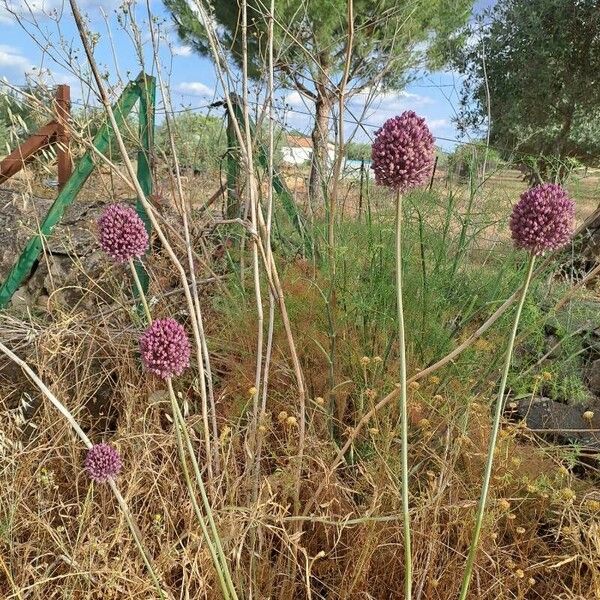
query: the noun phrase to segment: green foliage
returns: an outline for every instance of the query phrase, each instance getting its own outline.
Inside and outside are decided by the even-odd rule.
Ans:
[[[227,140],[223,120],[213,116],[201,114],[187,110],[177,115],[173,121],[174,128],[173,132],[176,150],[179,162],[182,167],[212,172],[218,171],[227,149]],[[170,156],[171,152],[166,121],[157,128],[156,142],[161,151]]]
[[[371,145],[366,143],[361,143],[351,142],[346,145],[346,157],[351,160],[363,160],[368,161],[371,157]]]
[[[600,68],[600,14],[596,0],[499,0],[490,12],[467,30],[472,42],[455,56],[455,65],[466,78],[462,94],[459,125],[465,130],[486,126],[488,107],[486,81],[489,87],[491,120],[491,142],[508,159],[514,154],[519,161],[528,156],[533,180],[564,179],[570,171],[569,159],[576,159],[587,165],[597,164],[600,151],[600,86],[594,85]],[[482,58],[485,51],[485,67]]]
[[[502,160],[498,151],[493,148],[487,148],[484,141],[472,144],[468,144],[457,146],[453,153],[448,156],[448,162],[447,167],[455,174],[464,178],[468,177],[470,173],[477,174],[481,173],[485,162],[487,173],[491,172],[495,170],[502,164]]]
[[[402,86],[405,82],[408,69],[423,58],[419,44],[429,42],[428,57],[435,62],[442,54],[440,50],[467,18],[472,5],[472,0],[423,0],[419,2],[388,0],[355,0],[353,5],[355,33],[351,59],[351,87],[365,87],[376,79],[382,88]],[[275,5],[275,54],[279,73],[294,87],[305,87],[306,81],[314,81],[319,78],[315,58],[326,70],[326,75],[340,74],[344,64],[347,40],[346,0],[308,0],[299,11],[297,3],[289,0],[276,0]],[[264,66],[267,40],[267,10],[264,3],[257,0],[249,0],[248,5],[248,49],[251,76],[259,77]],[[213,16],[216,22],[223,47],[231,49],[233,58],[240,62],[242,54],[241,4],[234,2],[218,2],[213,4]],[[185,0],[166,0],[165,3],[176,23],[180,37],[203,55],[209,54],[205,33],[194,12]]]

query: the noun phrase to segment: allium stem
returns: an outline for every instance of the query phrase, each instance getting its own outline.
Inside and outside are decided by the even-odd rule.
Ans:
[[[193,507],[213,561],[225,599],[239,600],[237,596],[220,539],[212,513],[212,509],[207,495],[191,440],[174,391],[171,378],[167,378],[167,385],[171,400],[176,438],[180,460]],[[206,521],[198,504],[188,468],[183,441],[187,448],[206,513]]]
[[[21,359],[0,342],[0,351],[4,353],[7,357],[20,366],[27,375],[35,384],[43,394],[65,418],[77,435],[88,449],[92,447],[92,442],[81,428],[73,415],[66,407],[50,390],[29,366],[26,362]],[[161,587],[158,577],[151,562],[150,554],[143,543],[141,533],[133,517],[125,500],[120,493],[115,481],[109,478],[109,484],[116,498],[120,508],[124,515],[137,547],[140,553],[144,563],[158,592],[161,599],[165,597],[165,594]]]
[[[405,600],[411,600],[412,594],[412,567],[411,534],[409,507],[409,480],[408,457],[407,388],[405,335],[402,290],[402,250],[401,246],[402,234],[402,193],[398,191],[396,201],[396,283],[400,373],[400,395],[399,402],[401,425],[400,437],[401,441],[401,488],[405,561],[404,570],[405,578],[404,582]]]
[[[144,290],[138,275],[134,262],[131,257],[128,262],[138,293],[140,299],[143,305],[144,311],[149,325],[152,323],[152,318],[151,314]]]
[[[535,254],[531,253],[526,278],[518,303],[513,326],[508,344],[502,377],[497,397],[496,406],[488,448],[488,452],[479,502],[476,517],[474,530],[461,587],[460,600],[466,600],[472,575],[480,537],[492,473],[494,454],[505,402],[504,395],[512,357],[515,339],[522,310],[529,285],[532,277],[535,260]]]

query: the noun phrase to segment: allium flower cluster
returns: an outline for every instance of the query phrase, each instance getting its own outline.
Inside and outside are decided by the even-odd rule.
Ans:
[[[98,222],[99,228],[99,240],[103,251],[116,261],[123,264],[134,258],[140,258],[147,251],[149,239],[143,221],[132,207],[121,204],[112,204],[105,209]]]
[[[182,325],[172,318],[156,319],[140,337],[140,347],[143,363],[148,371],[164,379],[180,374],[189,366],[190,358],[190,345],[188,337]]]
[[[510,220],[510,227],[512,234],[512,238],[517,248],[524,249],[538,256],[546,251],[559,249],[567,244],[572,236],[575,211],[574,203],[568,196],[564,188],[559,185],[548,183],[539,185],[527,190],[522,194],[518,203],[514,206]]]
[[[432,169],[435,154],[434,139],[426,124],[424,119],[418,116],[412,111],[406,111],[401,115],[388,119],[377,132],[372,147],[372,166],[377,184],[403,191],[421,185],[427,181]]]
[[[106,481],[110,478],[114,478],[120,471],[122,467],[122,460],[117,450],[107,443],[99,443],[91,447],[88,451],[84,463],[85,469],[89,477],[96,482],[101,483]]]

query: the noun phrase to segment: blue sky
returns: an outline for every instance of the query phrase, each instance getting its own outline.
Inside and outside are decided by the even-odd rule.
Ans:
[[[27,74],[50,83],[70,83],[75,104],[90,97],[90,91],[82,86],[77,77],[77,71],[85,72],[85,64],[67,0],[0,0],[0,8],[5,4],[22,15],[21,25],[5,7],[0,9],[0,77],[15,85],[24,84]],[[452,71],[424,74],[402,91],[380,94],[361,119],[366,125],[356,131],[356,141],[367,141],[370,133],[386,119],[409,108],[426,118],[440,146],[449,149],[454,144],[441,138],[454,139],[458,136],[451,119],[455,113],[460,80]],[[168,80],[174,109],[202,107],[222,97],[211,61],[195,54],[178,40],[171,21],[160,0],[149,0],[152,12],[158,20],[161,37],[161,60],[164,76]],[[87,16],[90,29],[99,34],[94,55],[117,92],[124,81],[137,75],[141,67],[131,39],[131,27],[119,20],[121,0],[78,0],[82,10]],[[310,107],[298,93],[290,90],[279,90],[280,102],[288,107],[281,116],[287,127],[308,133],[310,128]],[[145,50],[146,71],[153,72],[145,0],[137,4],[135,12]],[[362,115],[366,95],[362,94],[350,101],[349,110],[357,117]],[[355,126],[348,122],[346,129],[347,137],[353,133]],[[490,4],[492,0],[481,0],[477,8]]]

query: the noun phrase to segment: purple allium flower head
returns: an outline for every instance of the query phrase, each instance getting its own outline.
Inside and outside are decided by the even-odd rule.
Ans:
[[[536,255],[542,254],[546,251],[559,249],[568,243],[572,235],[575,210],[574,202],[570,199],[562,186],[550,183],[546,183],[531,188],[522,193],[519,202],[514,206],[510,220],[510,227],[515,247],[527,250]]]
[[[122,467],[122,460],[117,450],[107,443],[100,443],[92,446],[88,451],[84,463],[85,469],[89,477],[96,482],[100,483],[106,481],[110,478],[114,478],[120,471]]]
[[[377,132],[372,147],[372,166],[377,184],[403,191],[419,186],[426,182],[431,172],[434,160],[434,139],[424,120],[412,111],[406,111],[401,115],[388,119]]]
[[[156,319],[140,337],[140,346],[143,363],[148,371],[164,379],[181,374],[189,366],[190,358],[190,345],[188,337],[182,325],[172,318]]]
[[[104,211],[98,221],[100,244],[104,252],[119,263],[124,263],[133,258],[140,258],[147,251],[149,238],[142,220],[132,207],[122,204],[110,204]]]

